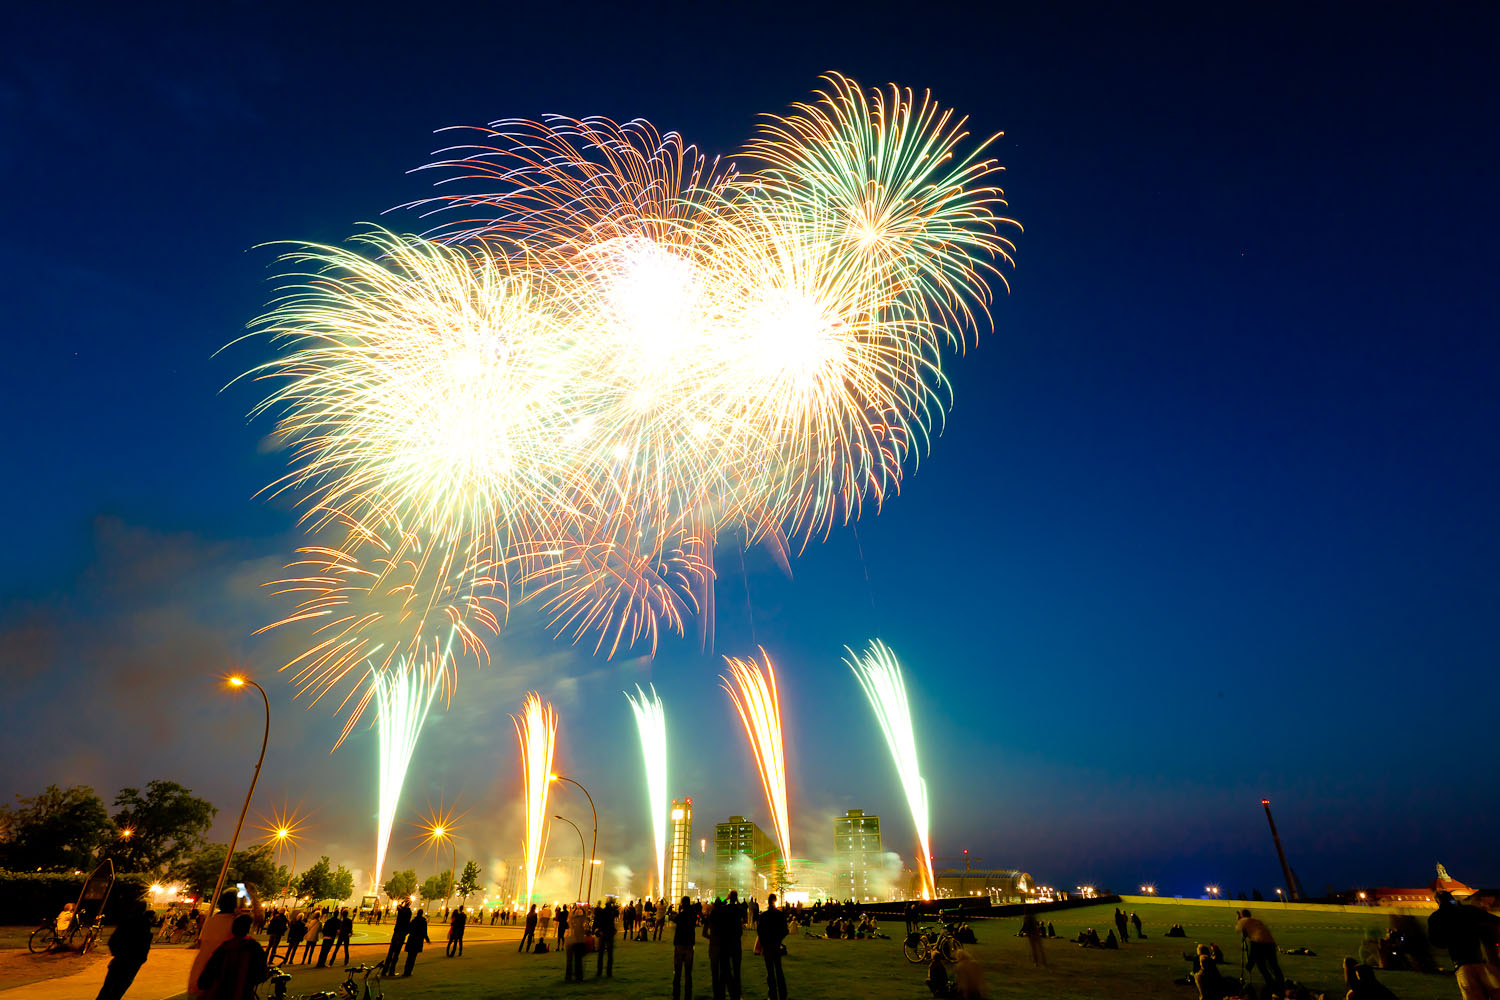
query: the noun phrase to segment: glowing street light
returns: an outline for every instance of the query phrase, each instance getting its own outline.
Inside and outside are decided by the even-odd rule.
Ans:
[[[1217,899],[1220,892],[1220,887],[1216,885],[1205,886],[1205,891]]]
[[[551,772],[548,776],[549,781],[563,781],[575,785],[584,793],[589,802],[593,816],[593,845],[590,849],[589,859],[591,863],[589,871],[589,894],[584,900],[592,900],[592,864],[597,850],[597,811],[591,796],[587,789],[580,783],[572,778]]]
[[[1156,888],[1154,884],[1146,884],[1139,887],[1142,894],[1153,895],[1156,893]]]
[[[446,841],[452,848],[452,866],[450,870],[449,889],[451,894],[456,888],[456,818],[452,808],[440,813],[430,810],[426,823],[422,827],[424,845],[432,847],[439,847]],[[445,896],[445,909],[449,903]]]
[[[247,811],[254,792],[268,743],[270,714],[269,700],[265,691],[259,684],[240,675],[232,675],[227,678],[227,683],[231,688],[238,689],[248,686],[255,688],[262,696],[265,712],[265,722],[262,746],[254,770],[251,783],[223,862],[209,905],[211,909],[217,909],[217,904]],[[204,921],[199,927],[199,935],[194,941],[201,940],[201,928],[208,922]]]

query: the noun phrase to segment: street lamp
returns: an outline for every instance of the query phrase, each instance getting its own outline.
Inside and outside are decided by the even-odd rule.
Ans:
[[[579,888],[580,900],[582,899],[582,895],[584,884],[584,872],[586,865],[586,859],[582,859],[584,848],[584,840],[581,831],[574,822],[565,818],[560,815],[554,815],[554,819],[564,822],[573,827],[578,834],[580,839],[580,850],[581,856]]]
[[[430,844],[439,844],[445,840],[449,842],[453,851],[449,882],[450,896],[456,888],[456,839],[454,835],[454,828],[446,824],[444,820],[440,820],[426,829],[426,841]],[[448,909],[448,900],[445,895],[445,909]]]
[[[229,687],[237,689],[249,686],[254,688],[262,695],[265,712],[265,722],[262,745],[254,771],[251,784],[243,805],[209,904],[211,912],[215,912],[241,828],[258,780],[268,742],[270,713],[268,696],[265,691],[258,683],[238,675],[232,675],[227,680]],[[199,937],[194,940],[201,939],[201,929],[208,921],[204,921],[199,927]]]
[[[589,901],[592,897],[592,863],[597,847],[597,811],[591,796],[586,788],[580,783],[574,779],[553,773],[549,775],[549,781],[564,781],[572,784],[579,788],[585,795],[589,802],[593,816],[593,845],[590,850],[589,859],[591,863],[589,867],[589,896],[583,898]]]

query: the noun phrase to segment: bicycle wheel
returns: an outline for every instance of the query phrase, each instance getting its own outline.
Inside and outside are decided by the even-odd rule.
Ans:
[[[956,959],[956,953],[958,949],[958,943],[955,937],[950,934],[945,934],[940,938],[937,949],[939,953],[945,961],[952,962]]]
[[[902,952],[907,961],[913,964],[921,964],[926,958],[927,949],[925,940],[920,937],[909,936],[902,944]]]
[[[96,925],[88,928],[84,936],[80,949],[80,954],[87,954],[96,942],[98,937],[100,928]]]
[[[57,945],[57,938],[54,928],[50,927],[41,927],[32,932],[28,941],[28,947],[31,953],[38,954],[49,951]]]

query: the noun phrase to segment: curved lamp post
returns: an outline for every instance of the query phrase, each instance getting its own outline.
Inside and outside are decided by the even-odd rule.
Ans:
[[[213,912],[217,912],[218,900],[222,890],[248,807],[252,798],[263,762],[268,742],[270,713],[268,696],[263,688],[257,683],[242,676],[235,675],[228,678],[228,685],[233,688],[253,687],[262,695],[265,711],[265,725],[261,750],[255,766],[251,784],[243,805],[209,904]]]
[[[587,864],[587,859],[582,858],[584,847],[584,840],[581,831],[575,823],[560,815],[554,815],[553,818],[564,822],[573,827],[578,834],[580,839],[580,848],[581,858],[579,887],[580,901],[584,886],[584,871]]]
[[[588,870],[589,870],[589,895],[584,897],[584,901],[592,901],[592,871],[597,845],[597,811],[591,796],[588,791],[581,783],[569,777],[553,773],[548,775],[550,781],[565,781],[578,787],[585,795],[589,802],[593,819],[593,845],[590,850]]]

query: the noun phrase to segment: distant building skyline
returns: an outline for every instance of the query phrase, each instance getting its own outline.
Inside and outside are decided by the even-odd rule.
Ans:
[[[688,887],[691,857],[692,801],[691,796],[680,799],[674,799],[671,804],[671,830],[668,851],[668,866],[666,899],[676,901],[689,894]]]
[[[709,896],[727,896],[728,891],[735,890],[743,897],[765,892],[774,874],[778,854],[775,842],[760,826],[742,815],[731,815],[726,822],[715,824],[715,860]],[[742,856],[747,860],[742,863],[736,861]]]
[[[835,871],[832,892],[839,899],[852,899],[858,902],[874,902],[881,887],[876,870],[883,862],[879,816],[865,814],[864,809],[850,809],[845,816],[833,819]]]

